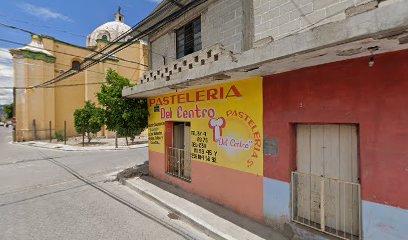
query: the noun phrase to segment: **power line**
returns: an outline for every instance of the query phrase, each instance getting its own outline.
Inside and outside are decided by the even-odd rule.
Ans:
[[[112,42],[104,47],[102,50],[91,56],[92,57],[87,59],[80,65],[86,64],[83,68],[81,65],[80,71],[76,71],[72,69],[66,71],[57,77],[38,85],[31,87],[32,88],[40,87],[44,87],[61,81],[79,73],[79,72],[87,69],[102,61],[111,55],[122,50],[130,45],[128,42],[121,43],[120,45],[110,50],[109,50],[107,54],[100,52],[109,48],[122,39],[138,30],[133,29],[148,18],[152,16],[152,14],[146,18],[133,27],[123,34],[121,35]],[[136,35],[131,38],[129,42],[137,38],[141,38],[157,28],[162,26],[168,22],[173,20],[176,17],[184,13],[185,9],[189,9],[192,4],[194,8],[196,6],[193,4],[201,0],[195,0],[184,6],[183,8],[167,17],[151,27],[141,32],[139,31],[140,34]],[[313,26],[326,19],[325,18],[321,20],[302,29],[296,31],[286,36],[290,36],[312,26]],[[96,59],[92,58],[98,55],[98,54],[105,55]],[[90,61],[90,60],[94,60],[90,63],[86,63]],[[198,5],[202,3],[198,3]]]
[[[61,81],[74,75],[78,73],[79,71],[76,71],[72,69],[71,69],[67,71],[66,71],[58,76],[50,80],[38,85],[33,86],[33,88],[35,88],[45,86],[56,83],[56,82]],[[138,26],[139,24],[140,23],[144,21],[143,19],[142,21],[135,25],[133,28],[126,32],[126,35],[122,34],[112,42],[105,46],[101,51],[105,50],[113,45],[128,35],[129,35],[133,32],[134,28]],[[100,57],[97,61],[93,61],[90,65],[86,66],[86,68],[81,69],[81,65],[85,64],[83,63],[89,61],[90,57],[88,59],[86,59],[81,63],[80,67],[80,71],[84,71],[83,70],[88,68],[92,66],[103,60]],[[129,40],[134,40],[143,35],[144,34],[138,34],[131,39]],[[166,18],[159,22],[166,22],[163,20],[170,19],[170,17],[166,17]],[[93,54],[91,57],[92,58],[98,54]],[[109,51],[109,54],[112,54],[112,51]],[[151,15],[146,18],[148,18],[152,17]],[[120,46],[124,45],[123,42]],[[158,12],[157,10],[156,15]],[[116,48],[113,49],[117,49],[117,46]],[[196,1],[193,2],[197,2],[197,0]],[[179,12],[181,11],[180,9]],[[155,26],[157,25],[156,23]]]
[[[141,38],[145,36],[160,27],[177,18],[181,15],[185,13],[187,11],[201,4],[206,1],[195,0],[187,4],[178,10],[167,17],[161,20],[141,33],[137,34],[131,38],[128,42],[122,43],[112,49],[108,51],[107,55],[112,54],[113,54],[120,51],[129,46],[129,42],[130,42],[136,39]],[[90,63],[87,64],[85,63],[88,61],[84,61],[81,65],[81,69],[86,69],[98,63],[99,61],[103,61],[105,57],[99,57],[99,58]],[[51,80],[40,85],[43,85],[52,84],[56,82],[61,81],[75,74],[69,73],[67,73],[67,75],[62,74],[60,79]],[[122,37],[117,40],[119,40],[127,36],[122,36]],[[86,64],[83,68],[82,65],[84,64]],[[96,56],[95,54],[92,56]],[[130,34],[133,32],[129,33]]]
[[[85,58],[82,56],[80,56],[68,53],[62,52],[55,50],[43,48],[38,47],[29,45],[30,47],[41,50],[46,50],[51,52],[58,53],[66,55],[81,58]],[[17,45],[23,46],[27,46],[27,44],[22,43],[9,40],[0,38],[0,41]],[[109,63],[112,65],[119,66],[132,69],[140,70],[144,70],[145,69],[136,68],[128,66],[120,65],[121,64]]]
[[[45,66],[37,64],[32,63],[18,62],[14,62],[7,58],[0,58],[0,59],[7,60],[9,61],[4,61],[2,62],[13,64],[20,64],[34,66],[44,67],[51,68],[55,69],[55,67],[49,66]],[[135,70],[132,75],[132,76],[129,80],[133,81],[137,79],[133,79],[134,76],[138,70],[142,70],[143,69],[134,68]],[[87,71],[100,74],[105,76],[106,74],[107,73],[101,72],[96,71],[88,69],[85,71]],[[59,65],[71,67],[71,65],[60,63],[56,63],[56,65]],[[0,51],[6,52],[9,53],[9,51],[2,49],[0,49]],[[30,79],[34,78],[31,75]],[[57,85],[60,86],[66,86],[64,85]],[[29,87],[21,87],[24,88],[24,89]],[[90,78],[91,77],[87,77],[89,80]],[[91,78],[92,79],[97,79],[95,78]]]
[[[23,29],[21,28],[6,24],[2,23],[0,23],[0,26],[10,28],[16,30],[17,30],[33,35],[34,33],[28,30]]]
[[[55,67],[51,66],[46,66],[38,64],[22,62],[14,62],[7,58],[4,58],[0,57],[0,59],[6,60],[10,60],[8,61],[3,61],[3,62],[12,64],[16,64],[33,66],[37,66],[42,67],[55,69]],[[62,85],[57,85],[54,87],[65,87],[74,86],[87,85],[91,85],[105,83],[107,82],[99,82],[97,83],[78,84]],[[97,73],[106,76],[106,73],[102,72],[95,71],[88,69],[86,71]],[[137,79],[133,79],[134,76],[138,70],[139,69],[136,69],[129,80],[132,81]],[[71,65],[60,63],[55,63],[58,65],[66,66],[71,67]],[[13,87],[0,87],[0,89],[13,89]],[[26,86],[28,87],[22,87],[20,86],[15,88],[20,89],[26,89],[30,87]],[[87,79],[99,79],[101,78],[89,77],[88,75]],[[0,51],[7,52],[8,54],[7,50],[0,49]],[[36,77],[36,79],[41,79],[44,77]],[[34,79],[34,77],[30,75],[30,79]],[[43,88],[53,88],[49,86],[45,87]],[[14,83],[16,83],[16,79],[14,79]]]
[[[55,69],[55,67],[51,66],[46,66],[32,63],[20,62],[7,61],[8,62],[6,63],[15,64],[26,65],[33,66],[37,66],[42,67]],[[104,73],[87,69],[87,71],[97,73],[105,76],[107,74],[105,73]],[[71,67],[71,65],[60,63],[55,63],[58,65],[66,66]],[[88,76],[87,79],[100,79],[98,78],[93,78]],[[129,80],[133,80],[133,77],[137,70],[135,70],[133,76],[132,74],[132,78]],[[8,51],[0,49],[0,51],[7,52],[9,52]],[[0,59],[10,60],[7,58],[1,58],[0,56]],[[44,77],[36,77],[36,79],[41,79]],[[34,79],[34,77],[32,76],[30,76],[30,79]],[[15,84],[16,83],[16,79],[14,79]],[[27,88],[29,87],[25,87],[23,88]],[[6,61],[4,61],[2,62],[6,62]]]
[[[141,21],[133,27],[108,44],[103,48],[84,60],[80,65],[79,71],[72,68],[64,72],[58,76],[52,79],[40,84],[29,87],[34,88],[44,87],[62,81],[83,71],[95,65],[104,60],[108,57],[130,46],[130,44],[134,41],[142,38],[156,29],[163,26],[169,22],[177,18],[189,10],[201,4],[207,0],[194,0],[168,16],[154,24],[147,29],[138,33],[130,38],[127,42],[120,43],[118,42],[123,39],[127,36],[136,32],[135,28],[145,21],[145,20],[150,18],[154,15],[160,13],[158,11]],[[116,43],[120,44],[111,49],[106,53],[102,52],[111,47]],[[93,58],[99,55],[103,55],[95,59]],[[165,9],[164,5],[161,10]]]
[[[49,66],[45,66],[37,64],[21,62],[13,62],[16,64],[24,65],[35,66],[50,68],[55,69],[55,67]],[[87,69],[86,71],[97,73],[102,75],[106,76],[106,73],[104,73]],[[30,79],[41,79],[44,77],[40,76],[36,77],[32,76],[30,76]],[[128,80],[132,81],[136,79],[133,79],[133,78],[137,70],[135,70],[132,75],[132,77]],[[87,76],[86,79],[92,79],[99,80],[100,78],[91,77]],[[56,87],[69,86],[75,86],[71,84],[72,85],[56,85]],[[8,89],[8,88],[12,89],[14,87],[0,87],[0,89]],[[20,86],[16,88],[26,89],[30,87],[26,86],[28,87],[22,87]],[[70,65],[59,63],[57,64],[65,66],[70,66]],[[89,83],[87,84],[78,84],[81,85],[91,85],[95,83]],[[13,63],[11,60],[6,63]],[[9,60],[6,58],[1,58],[0,56],[0,59],[4,59]],[[0,50],[1,51],[8,52],[1,49]],[[16,83],[16,79],[14,79],[14,83]],[[44,88],[49,88],[49,86],[48,86]],[[20,81],[19,83],[21,84],[22,82]]]
[[[0,18],[8,19],[12,21],[19,22],[30,25],[35,27],[39,27],[49,29],[60,32],[72,35],[73,36],[79,37],[82,38],[87,38],[87,36],[83,33],[77,33],[63,29],[58,29],[58,28],[46,25],[42,25],[34,24],[30,22],[25,21],[20,19],[10,17],[10,16],[0,14]],[[151,50],[152,54],[160,55],[161,56],[170,58],[175,59],[174,57],[165,55],[152,51]],[[16,28],[16,30],[21,30],[21,31],[33,34],[31,31],[24,29],[20,28],[20,29],[17,28],[19,27],[11,26]],[[170,0],[168,1],[175,2],[174,0]],[[143,47],[139,47],[137,48],[143,49]]]
[[[135,25],[125,32],[123,33],[118,36],[108,44],[106,45],[101,49],[100,49],[90,56],[90,59],[93,59],[95,57],[99,54],[107,56],[103,52],[116,43],[133,33],[140,23],[144,22],[147,19],[149,19],[158,14],[160,14],[166,10],[170,7],[171,7],[173,3],[169,2],[166,2],[165,5],[164,5],[154,13],[141,21]],[[88,60],[89,59],[85,59],[84,62],[87,62]],[[136,38],[132,38],[136,40],[138,39]]]
[[[68,87],[82,86],[89,85],[100,85],[108,82],[106,82],[107,81],[103,82],[87,83],[65,84],[65,85],[48,86],[42,87],[45,88],[51,88]],[[24,87],[0,87],[0,89],[19,89],[24,90],[28,88]]]
[[[167,0],[171,2],[168,2],[160,9],[153,14],[148,16],[147,19],[148,19],[162,13],[163,11],[168,9],[173,4],[175,4],[179,6],[175,0]],[[14,30],[18,30],[33,35],[40,35],[29,30],[14,26],[2,23],[0,23],[0,26],[10,28]],[[68,34],[84,37],[86,38],[86,36],[77,34],[64,30],[59,30],[65,33],[70,33]],[[151,51],[152,53],[165,57],[173,58],[173,57],[165,55]],[[129,62],[138,64],[138,62],[133,62],[130,60],[119,58],[118,59],[125,61],[129,61]],[[129,31],[136,27],[138,25],[135,25],[135,26],[124,33],[122,33],[122,35],[127,33]],[[96,51],[91,49],[88,50],[95,52],[96,53],[103,54],[99,51]],[[50,28],[55,29],[49,26],[44,26],[38,25],[36,26]],[[31,24],[27,22],[20,20],[14,20],[17,21],[22,22],[27,24]],[[7,17],[4,15],[0,15],[0,17]],[[143,47],[139,47],[137,48],[143,49]],[[145,18],[144,21],[146,20]]]
[[[67,87],[81,86],[88,85],[100,85],[108,82],[106,82],[106,81],[104,82],[100,82],[90,83],[86,83],[70,84],[61,85],[51,86],[47,86],[43,88],[52,88]]]
[[[188,10],[197,6],[201,4],[200,0],[196,0],[187,4],[178,11],[175,12],[169,16],[155,24],[151,27],[142,32],[140,35],[136,35],[132,37],[132,38],[128,40],[131,41],[138,38],[143,38],[143,37],[156,29],[161,27],[168,22],[169,22],[178,17],[186,11],[186,8],[188,12]],[[120,51],[129,46],[129,42],[125,42],[114,48],[110,50],[106,53],[107,55],[112,54],[113,54]],[[105,57],[100,57],[95,60],[96,59],[91,59],[95,61],[90,63],[83,62],[84,66],[83,67],[81,63],[81,69],[86,69],[96,64],[100,61],[103,61]],[[63,80],[70,77],[71,76],[76,74],[74,72],[73,74],[69,74],[66,76],[61,75],[60,79],[51,80],[47,83],[48,82],[44,83],[45,85],[50,84],[52,84]],[[304,29],[301,29],[291,34],[302,31]],[[125,37],[127,36],[122,36],[119,40]],[[323,20],[325,19],[318,21],[319,22]],[[95,56],[97,55],[92,55]]]
[[[3,27],[9,28],[14,30],[18,30],[23,32],[28,33],[32,35],[41,35],[36,33],[35,33],[31,31],[14,26],[2,23],[0,23],[0,26]],[[121,58],[119,57],[115,57],[118,59],[127,62],[142,65],[140,66],[148,67],[148,65],[142,64],[138,62],[133,61],[126,59]],[[87,49],[90,51],[95,53],[104,54],[92,49]],[[23,44],[24,46],[27,44]]]
[[[56,68],[51,66],[46,66],[32,63],[18,62],[8,61],[8,63],[12,64],[16,63],[14,64],[20,64],[36,66],[51,68],[55,68],[54,69]],[[87,71],[96,73],[104,75],[107,73],[97,72],[99,71],[90,70],[88,69]],[[59,65],[71,67],[71,65],[60,63],[56,63],[56,65]],[[0,59],[9,60],[8,58],[1,58],[0,56]],[[8,52],[8,51],[0,49],[0,51],[7,52]],[[135,71],[140,70],[142,69],[135,69]]]
[[[105,56],[103,57],[108,56],[102,52],[104,51],[125,38],[127,36],[128,36],[133,33],[135,29],[139,25],[140,21],[139,23],[135,25],[125,32],[121,34],[118,36],[108,44],[103,47],[103,48],[96,51],[88,58],[86,58],[83,62],[86,62],[90,60],[91,59],[92,61],[94,57],[98,56],[98,54]],[[170,6],[172,5],[172,3],[166,2],[166,3],[162,8],[157,11],[156,12],[155,14],[158,14],[159,10],[160,10],[160,13]],[[139,39],[133,38],[134,40],[138,40]],[[147,18],[151,17],[152,16],[148,16]],[[84,63],[81,63],[81,64],[82,65]],[[143,21],[142,19],[141,23]]]
[[[16,64],[34,66],[36,66],[50,68],[56,69],[54,67],[50,66],[45,66],[37,64],[21,62],[13,62]],[[85,85],[89,85],[105,83],[107,82],[99,82],[97,83],[75,84],[63,85],[56,85],[55,87],[75,86]],[[100,74],[105,76],[107,74],[105,73],[104,73],[87,69],[86,71],[88,71]],[[30,76],[30,79],[43,79],[43,77],[41,76],[36,77],[32,76]],[[85,79],[93,79],[98,80],[101,78],[89,77],[89,76]],[[134,80],[133,78],[137,70],[136,69],[129,80]],[[13,89],[13,87],[0,87],[0,89]],[[20,86],[15,88],[20,89],[26,89],[30,87],[24,87]],[[58,63],[60,65],[66,66],[70,66],[70,65]],[[1,58],[0,56],[0,59],[4,59],[9,60],[8,58]],[[48,87],[43,87],[46,88],[53,88],[50,86],[46,86]],[[8,61],[7,63],[13,63],[12,61]],[[1,51],[8,52],[1,49],[0,50]],[[14,79],[14,83],[16,83],[16,79]],[[22,82],[20,81],[19,83],[21,84]]]
[[[9,28],[31,34],[32,35],[40,35],[29,30],[14,26],[2,23],[0,23],[0,26]],[[60,32],[68,33],[69,34],[86,38],[88,37],[84,35],[81,35],[70,32],[64,30],[60,30]],[[165,57],[173,58],[174,59],[173,57],[165,55],[152,51],[150,51],[154,54],[159,55]],[[32,23],[31,25],[40,27],[53,28],[49,26],[34,25]],[[143,47],[141,46],[139,46],[136,48],[143,49]],[[23,21],[19,21],[28,24],[30,24],[30,23]],[[0,15],[0,17],[4,16],[5,15]],[[92,51],[92,49],[88,49],[91,51]],[[130,61],[131,60],[126,60],[128,61]],[[17,21],[19,20],[14,20]],[[57,28],[56,30],[58,30]],[[125,60],[127,59],[123,59]]]
[[[30,25],[36,27],[38,27],[50,29],[72,35],[73,36],[82,37],[80,38],[85,37],[85,38],[87,37],[83,34],[71,32],[63,29],[59,29],[51,26],[46,25],[42,25],[34,24],[30,22],[25,21],[20,19],[14,18],[11,17],[6,15],[0,14],[0,18],[8,19],[12,21],[19,22]]]

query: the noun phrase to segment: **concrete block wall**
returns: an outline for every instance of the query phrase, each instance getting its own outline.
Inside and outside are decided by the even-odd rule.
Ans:
[[[164,65],[170,62],[175,60],[176,58],[176,46],[175,35],[176,35],[174,31],[171,31],[163,35],[151,43],[151,52],[149,53],[152,59],[152,69],[156,69]],[[164,58],[165,57],[166,60],[165,61]]]
[[[271,36],[276,40],[284,37],[288,35],[331,22],[342,20],[346,18],[345,10],[351,7],[370,2],[378,2],[375,0],[254,0],[254,37],[255,41]]]
[[[216,44],[222,44],[225,48],[227,50],[240,53],[242,51],[243,31],[242,33],[243,25],[243,17],[242,0],[218,0],[209,5],[207,10],[201,14],[201,19],[202,49],[210,47]],[[169,31],[163,35],[151,42],[152,51],[151,55],[152,59],[152,69],[156,69],[164,65],[163,56],[166,56],[166,63],[176,60],[176,52],[175,29],[169,29]],[[197,12],[197,17],[199,16],[200,12]]]
[[[152,70],[144,72],[142,79],[140,80],[140,84],[146,83],[151,81],[162,80],[168,81],[173,80],[178,78],[178,74],[208,64],[230,57],[230,52],[225,50],[221,44],[217,44],[207,48],[203,49],[173,61],[159,67],[153,68]]]
[[[203,14],[201,19],[202,23],[202,40],[203,48],[209,47],[215,44],[220,43],[224,46],[226,50],[232,51],[236,53],[242,51],[243,32],[242,34],[243,26],[243,17],[242,0],[219,0],[209,6],[207,11]]]

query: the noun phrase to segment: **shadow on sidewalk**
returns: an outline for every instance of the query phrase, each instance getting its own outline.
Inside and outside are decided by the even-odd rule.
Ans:
[[[277,234],[282,235],[274,229],[256,221],[244,216],[224,207],[205,198],[191,193],[189,193],[178,187],[164,182],[150,176],[141,176],[142,179],[160,188],[177,196],[185,199],[203,208],[220,217],[225,219],[250,232],[262,238],[267,239],[272,239],[276,238]]]

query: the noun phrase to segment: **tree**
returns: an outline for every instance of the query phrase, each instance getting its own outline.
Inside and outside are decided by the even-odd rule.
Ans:
[[[6,119],[11,119],[13,116],[14,103],[4,106],[4,109],[3,110],[6,115]]]
[[[147,126],[147,118],[148,116],[147,99],[138,99],[122,98],[122,92],[123,88],[128,87],[133,87],[133,86],[128,79],[120,75],[112,69],[109,69],[106,76],[106,84],[101,85],[101,90],[97,95],[98,100],[100,105],[102,105],[104,109],[104,118],[106,126],[108,130],[117,132],[120,135],[126,137],[126,141],[128,145],[128,136],[133,141],[136,135],[139,135]]]
[[[95,134],[100,131],[104,123],[103,119],[103,110],[95,105],[96,104],[91,102],[86,100],[84,108],[75,110],[74,115],[74,123],[76,131],[81,134],[82,134],[83,138],[86,134],[88,138],[88,143],[90,142],[92,138],[92,134]]]

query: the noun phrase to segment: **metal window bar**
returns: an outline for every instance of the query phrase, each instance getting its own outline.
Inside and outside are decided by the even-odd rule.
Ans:
[[[191,155],[189,150],[181,149],[170,147],[169,146],[167,150],[166,167],[166,173],[170,175],[181,179],[187,181],[191,181],[191,173],[187,171],[191,171],[192,170],[186,168],[187,162],[187,161],[191,161],[190,155]]]
[[[362,239],[361,226],[361,187],[359,183],[350,182],[336,179],[298,172],[292,172],[291,181],[291,219],[292,221],[342,239]]]

